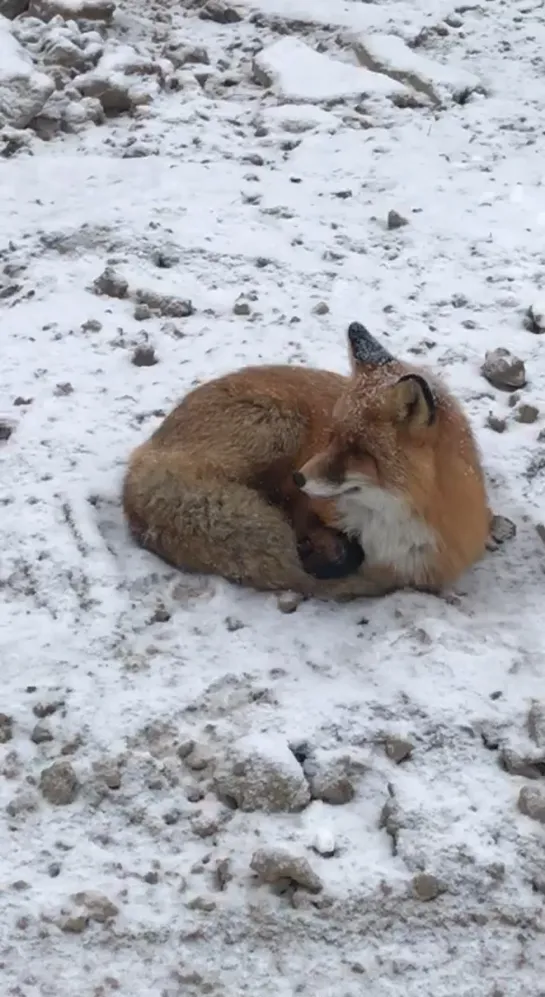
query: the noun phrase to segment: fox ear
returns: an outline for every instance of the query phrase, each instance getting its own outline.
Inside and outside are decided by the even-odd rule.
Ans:
[[[375,339],[363,325],[358,322],[352,322],[348,329],[348,336],[352,357],[356,364],[381,366],[394,360],[393,356]]]
[[[436,403],[432,389],[424,377],[417,374],[408,374],[402,376],[392,388],[392,400],[396,420],[417,428],[422,428],[433,424],[436,417]]]

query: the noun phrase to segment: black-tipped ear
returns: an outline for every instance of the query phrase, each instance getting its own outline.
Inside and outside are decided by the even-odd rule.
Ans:
[[[394,357],[373,337],[363,325],[358,322],[352,322],[348,329],[348,337],[353,358],[357,364],[371,365],[380,366],[393,361]]]
[[[393,395],[396,417],[399,422],[404,422],[416,427],[432,426],[436,417],[436,401],[431,387],[423,376],[416,374],[406,374],[401,377],[393,387]]]

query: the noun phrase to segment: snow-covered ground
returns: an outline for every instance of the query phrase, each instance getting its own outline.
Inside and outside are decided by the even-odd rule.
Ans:
[[[153,3],[97,0],[30,0],[0,0],[0,11],[19,17],[0,23],[0,260],[1,411],[0,980],[5,997],[197,997],[364,997],[526,997],[545,993],[545,577],[545,60],[545,12],[538,0],[376,2],[343,0],[268,0]],[[292,614],[281,613],[276,598],[177,573],[133,546],[123,525],[118,494],[127,455],[193,384],[249,362],[300,362],[346,370],[345,326],[361,319],[394,350],[437,366],[466,405],[483,450],[493,508],[516,523],[517,531],[443,599],[407,593],[343,606],[304,603]],[[499,390],[480,372],[486,353],[498,349],[513,353],[517,392]],[[493,355],[491,381],[505,375]]]

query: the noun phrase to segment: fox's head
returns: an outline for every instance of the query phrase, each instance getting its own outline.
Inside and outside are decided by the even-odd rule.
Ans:
[[[380,500],[380,490],[410,499],[420,492],[425,495],[433,473],[433,455],[437,440],[438,405],[434,389],[426,377],[398,361],[359,323],[351,323],[348,333],[353,374],[347,389],[334,408],[328,447],[313,457],[293,475],[296,485],[312,497],[331,498],[350,496],[350,505],[374,506]]]

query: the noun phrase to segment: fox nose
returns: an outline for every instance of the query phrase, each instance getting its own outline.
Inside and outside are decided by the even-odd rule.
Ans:
[[[299,471],[295,471],[293,474],[293,481],[296,487],[300,489],[304,487],[306,480],[305,476]]]

